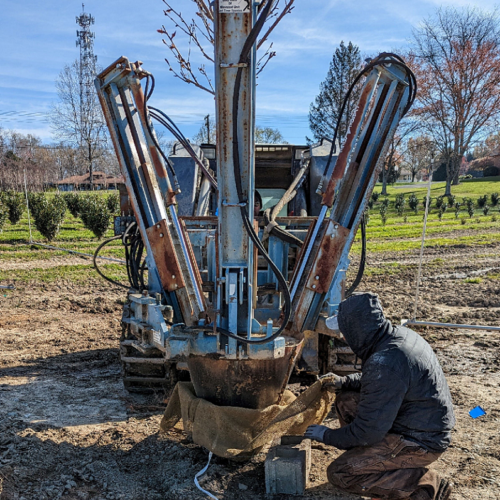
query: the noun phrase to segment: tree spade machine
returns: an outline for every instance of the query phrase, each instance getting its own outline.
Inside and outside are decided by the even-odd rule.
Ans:
[[[255,145],[256,41],[274,2],[258,4],[233,0],[216,0],[213,5],[215,42],[216,144],[192,145],[166,113],[148,104],[154,88],[154,75],[123,56],[97,76],[95,83],[126,186],[122,202],[122,215],[115,220],[115,238],[121,238],[125,247],[130,286],[123,312],[123,334],[120,347],[125,386],[131,391],[170,386],[189,374],[197,396],[219,405],[261,409],[277,402],[285,388],[292,371],[315,375],[329,371],[355,371],[356,359],[330,321],[343,297],[352,293],[361,278],[362,268],[352,286],[345,285],[350,250],[359,227],[364,237],[364,212],[398,123],[411,106],[416,90],[415,77],[400,57],[386,52],[368,62],[353,84],[363,85],[357,109],[341,151],[335,137],[312,146]],[[178,140],[169,157],[161,150],[152,119],[167,127]]]

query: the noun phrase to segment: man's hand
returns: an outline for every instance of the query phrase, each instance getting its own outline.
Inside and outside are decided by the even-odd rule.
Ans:
[[[342,387],[344,379],[341,377],[333,373],[329,373],[319,377],[319,379],[324,387],[328,388],[329,387],[333,388],[335,390],[340,390]]]
[[[328,427],[320,425],[310,425],[307,429],[304,435],[306,438],[310,439],[324,443],[324,440],[323,442],[325,432],[328,430]]]

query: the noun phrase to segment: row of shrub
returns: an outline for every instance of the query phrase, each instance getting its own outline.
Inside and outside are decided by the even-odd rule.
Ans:
[[[106,197],[90,194],[82,194],[74,192],[69,192],[64,194],[57,193],[50,198],[43,193],[28,193],[28,202],[30,211],[34,224],[37,229],[47,241],[53,240],[58,235],[68,209],[75,218],[80,217],[84,225],[88,229],[99,239],[103,237],[109,228],[113,215],[119,212],[119,197],[115,192]],[[0,232],[8,219],[13,226],[18,223],[24,213],[26,202],[23,194],[11,191],[0,192]]]
[[[440,210],[444,207],[453,208],[457,208],[461,206],[473,207],[476,203],[478,208],[485,208],[488,204],[488,195],[480,196],[476,201],[470,198],[464,197],[460,204],[455,195],[450,195],[446,196],[442,195],[435,199],[435,208]],[[422,200],[421,204],[415,193],[411,193],[407,199],[405,194],[398,194],[394,202],[394,207],[399,215],[402,215],[407,205],[416,215],[421,205],[425,209],[427,203],[430,210],[432,207],[433,198],[425,196]],[[372,209],[375,203],[379,200],[380,192],[373,192],[368,203],[368,208]],[[490,195],[490,205],[494,207],[498,205],[500,201],[500,195],[496,192]],[[381,206],[389,207],[390,201],[388,197],[384,197],[381,201]]]
[[[462,203],[457,202],[455,196],[443,197],[443,196],[436,198],[436,207],[438,210],[437,215],[440,221],[441,221],[444,214],[449,208],[454,210],[455,217],[457,220],[463,207],[471,219],[475,214],[476,202],[478,207],[482,209],[483,215],[488,216],[491,207],[487,203],[487,195],[475,201],[473,199],[465,197]],[[407,201],[403,193],[395,198],[394,206],[399,216],[404,216],[405,223],[407,218],[405,213],[406,201]],[[387,220],[387,213],[390,199],[386,198],[382,202],[379,208],[382,224],[385,225]],[[413,193],[408,200],[409,207],[417,214],[418,212],[418,200]],[[423,205],[428,204],[429,208],[429,213],[431,213],[430,209],[432,202],[432,198],[425,197],[423,201]],[[491,197],[493,206],[498,206],[498,196],[495,192]],[[369,208],[373,208],[373,204],[369,204]],[[461,224],[465,224],[465,219],[463,219]],[[444,198],[447,198],[446,203]]]
[[[26,204],[24,194],[13,191],[2,191],[0,194],[0,231],[8,219],[12,225],[17,224],[22,217]]]

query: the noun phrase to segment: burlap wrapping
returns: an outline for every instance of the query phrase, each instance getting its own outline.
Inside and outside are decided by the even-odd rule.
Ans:
[[[329,412],[335,396],[323,387],[319,380],[296,398],[289,390],[285,391],[281,404],[273,405],[261,410],[215,405],[203,399],[196,397],[192,383],[180,381],[176,386],[164,414],[160,428],[165,432],[173,427],[182,418],[185,431],[191,434],[194,442],[221,457],[236,459],[246,459],[270,442],[277,436],[286,435],[302,435],[310,424],[321,424]]]

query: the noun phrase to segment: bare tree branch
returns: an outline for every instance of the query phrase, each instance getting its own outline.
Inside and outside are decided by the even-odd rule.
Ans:
[[[294,8],[293,4],[295,0],[288,0],[281,12],[281,13],[277,14],[276,20],[273,23],[258,43],[256,48],[259,49],[268,38],[272,32],[281,21],[285,15],[290,14]],[[273,8],[277,10],[277,5]]]
[[[267,50],[262,57],[258,60],[256,65],[257,69],[256,76],[258,76],[264,69],[272,58],[276,56],[276,52],[271,50],[273,46],[273,42],[271,44]]]
[[[204,65],[193,66],[191,61],[192,49],[194,49],[213,65],[215,59],[214,52],[215,39],[214,34],[214,14],[210,3],[206,0],[191,0],[196,6],[195,19],[187,20],[180,10],[173,8],[171,0],[163,0],[166,6],[164,13],[173,28],[168,28],[164,25],[156,31],[165,36],[163,42],[172,53],[174,59],[164,58],[174,76],[186,83],[191,84],[211,94],[215,94],[211,74]],[[272,23],[257,45],[258,50],[269,37],[269,36],[286,15],[292,12],[294,0],[285,0],[285,5],[281,8],[279,0],[275,4],[267,20]],[[264,55],[259,59],[257,74],[260,74],[272,58],[276,57],[276,51],[271,51],[272,43]],[[178,32],[187,37],[188,45],[187,50],[181,50],[174,41]],[[260,10],[268,2],[264,1],[259,7]]]

